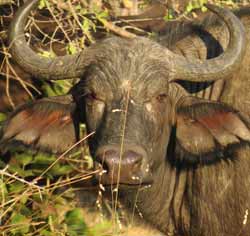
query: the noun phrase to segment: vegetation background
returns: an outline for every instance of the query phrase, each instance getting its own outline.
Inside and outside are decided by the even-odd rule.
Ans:
[[[85,128],[83,123],[81,128],[82,140],[79,150],[69,154],[65,153],[59,156],[47,154],[32,150],[25,150],[14,146],[7,152],[0,151],[0,236],[15,235],[19,236],[26,235],[55,236],[60,235],[79,236],[84,235],[89,236],[112,235],[133,235],[126,231],[130,224],[125,211],[121,205],[118,211],[113,212],[113,202],[103,198],[103,186],[93,189],[91,182],[93,162],[88,152],[88,148],[85,142]],[[74,54],[104,37],[113,34],[128,38],[140,35],[153,38],[160,34],[166,22],[177,20],[184,21],[189,21],[206,14],[206,9],[203,5],[208,2],[231,8],[235,8],[250,4],[248,0],[155,0],[40,0],[39,10],[31,16],[27,24],[26,31],[27,40],[35,51],[45,57],[53,57],[57,55]],[[0,125],[14,108],[25,102],[47,96],[54,96],[67,93],[73,84],[78,81],[72,80],[49,82],[33,78],[12,61],[11,56],[8,51],[9,46],[7,41],[8,27],[16,10],[24,1],[0,0]],[[85,210],[79,206],[78,190],[93,191],[96,195],[85,195],[95,210],[95,213]],[[132,226],[132,231],[137,231]]]

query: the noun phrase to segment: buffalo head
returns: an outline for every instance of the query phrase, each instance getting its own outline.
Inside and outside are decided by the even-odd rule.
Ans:
[[[24,25],[31,10],[37,7],[38,0],[31,0],[26,2],[18,12],[11,26],[10,35],[11,52],[15,60],[28,72],[38,77],[53,80],[80,77],[80,82],[75,85],[67,99],[55,98],[42,100],[24,107],[13,113],[4,128],[3,142],[15,139],[28,145],[40,146],[45,149],[51,149],[55,152],[60,152],[77,140],[77,128],[78,122],[86,122],[88,132],[96,132],[89,140],[91,152],[97,163],[102,163],[104,170],[101,177],[103,182],[107,184],[114,183],[133,184],[152,183],[154,170],[165,160],[170,136],[178,120],[178,108],[185,106],[191,106],[195,103],[206,103],[207,107],[209,102],[200,101],[193,102],[194,99],[187,99],[187,93],[176,83],[179,79],[198,82],[207,81],[213,81],[225,78],[238,68],[244,54],[245,40],[244,31],[240,22],[232,13],[214,6],[208,6],[227,24],[231,37],[227,50],[217,58],[205,61],[190,61],[173,53],[157,43],[145,38],[126,39],[115,37],[108,38],[75,55],[59,57],[52,59],[44,58],[33,52],[27,44],[24,37]],[[67,137],[50,143],[49,139],[55,139],[49,132],[61,133],[55,128],[58,121],[58,128],[62,126]],[[208,153],[214,148],[211,140],[207,147],[202,147],[201,153]],[[49,114],[39,125],[35,121],[40,114]],[[53,103],[53,105],[48,105],[47,110],[41,107],[47,103]],[[65,128],[71,124],[72,134]],[[185,130],[180,136],[184,136],[190,131]],[[54,148],[53,142],[58,143]],[[48,140],[42,137],[49,136]],[[29,131],[24,131],[24,127]]]

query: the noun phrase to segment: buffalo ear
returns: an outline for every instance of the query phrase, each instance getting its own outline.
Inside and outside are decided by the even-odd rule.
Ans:
[[[175,155],[177,159],[186,161],[192,163],[208,163],[221,160],[223,158],[233,158],[234,151],[242,145],[244,145],[250,142],[250,134],[249,123],[242,118],[241,114],[226,104],[211,102],[204,102],[205,101],[177,108],[177,114],[175,132]]]
[[[4,123],[0,139],[0,146],[1,150],[14,146],[19,145],[25,146],[31,149],[40,150],[52,153],[62,153],[72,146],[77,141],[79,134],[79,122],[78,115],[76,111],[76,107],[70,95],[61,96],[37,100],[29,104],[26,104],[17,109]]]

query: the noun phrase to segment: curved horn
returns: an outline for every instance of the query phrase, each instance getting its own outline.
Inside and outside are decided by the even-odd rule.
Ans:
[[[25,25],[28,17],[29,13],[37,7],[39,0],[28,0],[18,11],[11,24],[10,29],[9,39],[10,45],[10,51],[14,58],[17,63],[21,65],[24,70],[33,75],[40,78],[44,78],[50,80],[57,80],[69,78],[80,77],[83,72],[85,67],[90,63],[93,56],[93,52],[87,53],[89,49],[73,55],[60,56],[55,58],[46,58],[39,55],[32,50],[28,45],[25,39],[24,32]]]
[[[245,32],[242,24],[238,18],[230,11],[226,9],[221,8],[217,6],[206,4],[207,8],[216,14],[224,21],[228,28],[230,36],[230,40],[227,48],[225,52],[219,56],[215,58],[204,61],[194,59],[191,61],[179,55],[173,53],[167,50],[168,62],[170,57],[171,66],[169,67],[173,69],[171,72],[172,74],[171,80],[177,80],[179,79],[196,82],[204,82],[213,81],[226,78],[237,69],[242,61],[245,51],[246,40],[245,36]]]

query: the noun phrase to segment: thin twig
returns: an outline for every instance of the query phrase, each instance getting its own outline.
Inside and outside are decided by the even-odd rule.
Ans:
[[[0,175],[2,175],[7,176],[16,180],[22,183],[29,185],[31,187],[38,188],[36,189],[43,190],[43,187],[41,187],[35,184],[36,183],[35,181],[29,182],[24,179],[20,178],[15,175],[11,174],[7,172],[8,166],[8,164],[4,169],[0,169]]]
[[[103,25],[109,30],[119,35],[120,36],[127,38],[132,38],[130,39],[137,37],[137,35],[127,31],[122,28],[117,26],[110,22],[105,20],[106,21],[102,21]]]
[[[84,137],[73,145],[61,155],[43,172],[38,178],[40,178],[46,173],[61,159],[73,149],[81,143],[90,137],[95,133],[95,132],[96,131],[92,132],[86,136]]]

